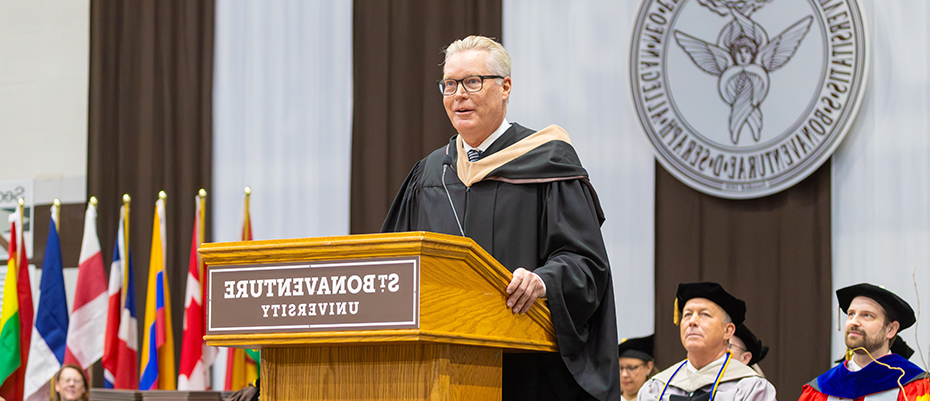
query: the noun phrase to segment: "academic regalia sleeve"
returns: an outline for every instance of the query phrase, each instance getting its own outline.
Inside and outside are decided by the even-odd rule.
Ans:
[[[665,385],[662,382],[654,379],[649,379],[641,388],[638,393],[637,397],[637,401],[657,401],[661,394],[662,388]]]
[[[827,401],[828,397],[824,394],[820,392],[815,389],[809,384],[805,384],[802,388],[802,393],[798,401]]]
[[[737,386],[735,394],[731,401],[776,401],[776,391],[773,385],[766,380],[760,377],[753,377],[739,380],[736,384]],[[723,397],[721,401],[725,400]]]
[[[918,378],[913,380],[903,387],[905,391],[900,391],[897,400],[900,401],[925,401],[930,399],[930,378],[925,374]]]
[[[545,199],[543,218],[540,224],[541,258],[547,262],[533,271],[546,283],[548,303],[556,333],[561,356],[580,386],[598,399],[619,399],[619,369],[616,359],[618,347],[613,288],[606,251],[601,234],[595,198],[588,186],[579,180],[567,180],[550,183]]]
[[[409,231],[416,226],[417,206],[416,195],[421,169],[421,165],[425,162],[422,160],[416,163],[408,174],[400,188],[391,206],[381,229],[381,232],[398,232]]]

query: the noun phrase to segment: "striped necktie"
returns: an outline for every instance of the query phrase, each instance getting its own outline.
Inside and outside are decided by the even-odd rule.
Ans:
[[[476,149],[471,149],[467,151],[467,154],[469,162],[473,162],[477,161],[480,157],[481,155],[481,151]]]

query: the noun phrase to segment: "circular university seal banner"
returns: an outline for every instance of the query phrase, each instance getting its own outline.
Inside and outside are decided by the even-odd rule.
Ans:
[[[695,189],[719,197],[741,199],[762,197],[781,191],[802,180],[824,163],[840,143],[857,112],[867,74],[866,33],[856,0],[645,0],[638,18],[631,51],[631,73],[634,100],[641,122],[662,165],[681,181]]]

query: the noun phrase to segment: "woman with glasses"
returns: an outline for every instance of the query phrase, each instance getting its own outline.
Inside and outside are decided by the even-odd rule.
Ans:
[[[68,364],[62,367],[55,375],[53,379],[54,387],[55,391],[51,397],[52,401],[89,401],[89,395],[87,379],[82,369],[75,365]]]
[[[623,401],[635,401],[640,389],[648,379],[659,371],[654,365],[654,334],[646,337],[625,339],[619,344],[619,363],[621,387],[621,396]]]

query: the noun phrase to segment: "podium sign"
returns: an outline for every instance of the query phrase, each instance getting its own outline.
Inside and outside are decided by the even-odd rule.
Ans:
[[[209,293],[207,333],[213,334],[347,330],[398,329],[419,328],[419,257],[408,257],[329,262],[296,263],[264,265],[236,265],[211,267],[209,271]]]
[[[513,274],[469,238],[424,232],[411,232],[330,237],[203,244],[199,252],[208,269],[207,345],[261,349],[262,399],[267,401],[290,400],[501,400],[503,354],[509,352],[558,352],[557,343],[548,308],[538,299],[526,314],[513,314],[506,304],[506,288]]]

